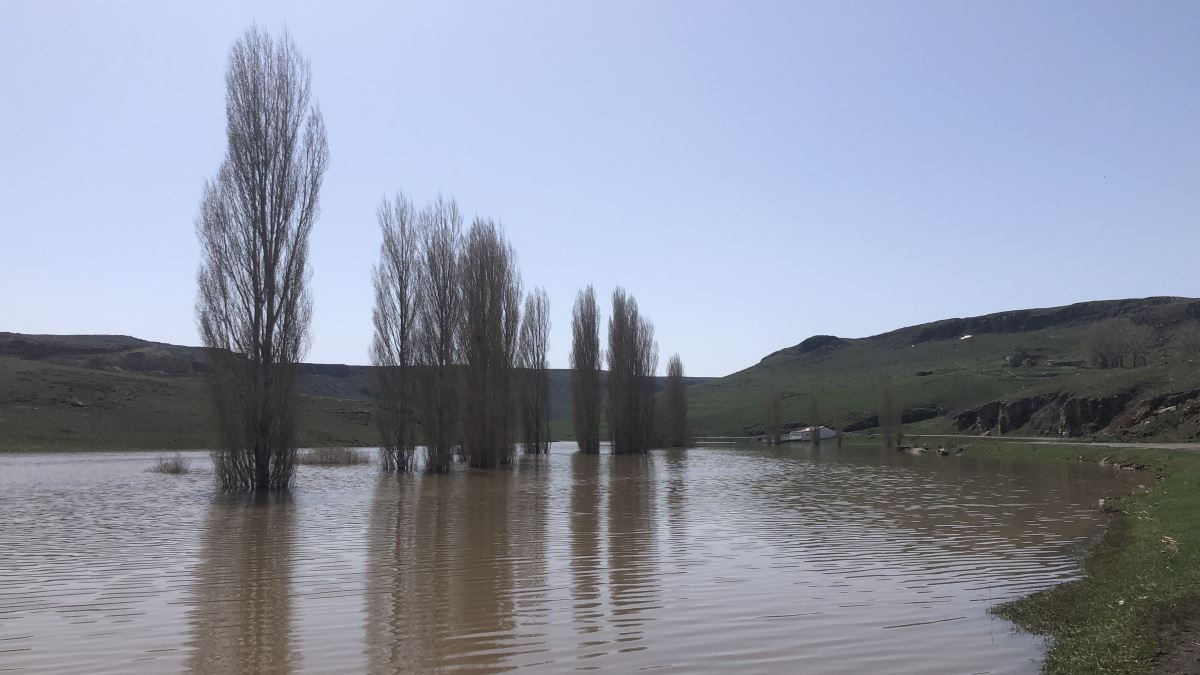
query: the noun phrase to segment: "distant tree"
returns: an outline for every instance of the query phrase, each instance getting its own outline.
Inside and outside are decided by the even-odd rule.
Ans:
[[[1094,323],[1085,330],[1082,342],[1082,346],[1085,358],[1089,364],[1101,369],[1118,366],[1122,349],[1120,344],[1119,331],[1120,321],[1115,319],[1107,319]]]
[[[815,392],[810,395],[809,402],[809,413],[810,441],[814,448],[820,449],[821,444],[821,425],[819,413],[819,403]]]
[[[1200,357],[1200,323],[1192,321],[1185,324],[1176,331],[1170,343],[1170,348],[1166,350],[1164,355],[1179,363],[1191,363]]]
[[[764,426],[768,443],[775,444],[779,443],[781,439],[783,431],[783,425],[781,399],[782,397],[777,393],[771,393],[766,400],[765,411],[765,421]]]
[[[506,240],[500,227],[492,221],[476,218],[467,234],[460,264],[463,315],[459,335],[459,348],[463,365],[462,418],[463,439],[462,450],[465,459],[472,467],[489,468],[511,464],[514,459],[514,374],[520,316],[521,283],[514,250]]]
[[[688,426],[688,404],[684,381],[684,370],[682,362],[678,354],[674,354],[669,359],[667,369],[667,378],[663,394],[665,444],[669,447],[687,447],[692,443]]]
[[[1150,327],[1135,323],[1125,318],[1106,318],[1092,324],[1085,330],[1082,342],[1083,352],[1088,363],[1095,367],[1103,369],[1129,366],[1134,367],[1148,364],[1148,351],[1152,341],[1153,332]]]
[[[415,352],[418,361],[417,400],[426,447],[426,470],[439,472],[449,470],[453,463],[454,447],[458,437],[457,414],[459,342],[458,337],[462,301],[460,283],[460,251],[462,247],[462,217],[455,200],[439,197],[418,215],[421,236],[420,268],[417,287],[417,348]]]
[[[651,445],[654,427],[654,374],[657,368],[658,348],[655,342],[653,325],[639,314],[636,300],[618,287],[613,294],[613,307],[609,322],[609,340],[608,359],[609,367],[607,416],[614,454],[645,453]]]
[[[1124,327],[1123,336],[1125,349],[1129,357],[1131,367],[1145,366],[1149,364],[1149,351],[1153,342],[1153,329],[1149,326],[1142,324],[1136,324],[1132,322],[1127,322]]]
[[[880,400],[878,416],[882,438],[885,447],[892,449],[898,448],[903,443],[902,418],[902,412],[895,399],[891,377],[884,377],[881,383],[880,392]]]
[[[526,453],[547,454],[550,446],[549,425],[550,401],[549,368],[547,355],[550,325],[549,312],[549,297],[543,288],[537,288],[528,294],[521,323],[519,357],[519,364],[521,368],[520,385],[520,406],[522,418],[523,445]]]
[[[415,468],[416,421],[413,408],[415,366],[418,362],[417,351],[418,296],[421,285],[421,258],[423,241],[413,206],[403,194],[398,192],[392,200],[384,200],[376,213],[382,234],[379,260],[373,271],[375,304],[373,312],[374,334],[371,350],[375,388],[376,418],[381,436],[380,458],[383,471],[407,471]]]
[[[196,309],[201,338],[210,355],[210,387],[216,409],[219,442],[213,455],[217,485],[227,490],[288,490],[292,482],[296,451],[295,367],[306,350],[311,313],[308,254],[309,236],[318,212],[320,188],[328,160],[325,129],[319,108],[310,104],[310,65],[286,33],[278,40],[253,26],[236,41],[230,53],[226,75],[226,156],[215,178],[205,184],[196,229],[202,253]]]
[[[600,386],[601,357],[599,335],[599,311],[593,287],[589,285],[578,294],[573,308],[572,327],[572,347],[570,357],[570,376],[574,429],[579,448],[582,452],[594,454],[599,452],[600,442],[601,391]]]

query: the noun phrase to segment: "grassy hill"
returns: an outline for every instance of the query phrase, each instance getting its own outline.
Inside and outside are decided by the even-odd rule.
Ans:
[[[203,349],[152,342],[124,336],[100,335],[49,336],[0,333],[0,451],[25,450],[162,448],[167,449],[210,447],[212,440],[208,418],[210,407],[203,378],[208,363]],[[336,364],[301,364],[299,376],[301,394],[300,437],[304,445],[374,445],[379,441],[371,410],[371,368]],[[570,433],[571,403],[567,370],[551,370],[551,433],[560,438]],[[704,382],[706,378],[688,378],[689,383]]]
[[[1130,436],[1182,440],[1200,436],[1199,412],[1191,407],[1200,397],[1200,372],[1184,345],[1200,314],[1200,301],[1186,298],[1151,298],[1082,303],[1058,308],[1023,310],[923,324],[857,340],[819,335],[769,355],[748,369],[689,388],[692,423],[698,435],[737,435],[761,431],[768,396],[782,395],[785,422],[807,423],[810,397],[816,396],[822,422],[850,428],[874,428],[883,377],[889,377],[911,432],[934,432]],[[1085,332],[1100,320],[1120,317],[1153,329],[1146,367],[1094,369],[1083,363],[1082,343]]]
[[[851,430],[875,428],[882,379],[888,377],[910,433],[971,433],[1183,440],[1200,439],[1200,359],[1196,358],[1200,300],[1170,297],[1090,302],[1055,308],[1022,310],[921,324],[858,340],[819,335],[766,356],[757,365],[719,379],[689,378],[690,418],[697,436],[740,435],[761,432],[767,397],[782,395],[785,422],[806,425],[811,397],[816,396],[822,422]],[[193,448],[210,446],[204,350],[116,336],[46,336],[0,333],[0,450],[31,449]],[[371,411],[371,376],[369,367],[304,363],[299,371],[302,396],[301,439],[305,445],[373,445],[378,441]],[[1151,330],[1145,365],[1135,368],[1093,368],[1084,364],[1082,345],[1085,334],[1099,321],[1123,318]],[[552,436],[571,437],[568,372],[551,371]]]

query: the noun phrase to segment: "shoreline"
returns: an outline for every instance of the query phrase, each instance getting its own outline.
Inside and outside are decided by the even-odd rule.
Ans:
[[[1049,644],[1041,670],[1046,673],[1196,673],[1200,632],[1200,457],[1186,451],[1131,447],[1121,448],[983,439],[969,444],[967,454],[1051,461],[1095,461],[1135,468],[1146,477],[1147,490],[1106,500],[1104,510],[1110,517],[1099,540],[1088,549],[1081,562],[1082,578],[996,606],[990,611],[1027,631],[1048,638]]]

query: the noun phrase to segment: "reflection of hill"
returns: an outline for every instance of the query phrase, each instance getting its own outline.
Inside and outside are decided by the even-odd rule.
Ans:
[[[194,672],[288,672],[299,664],[292,640],[292,568],[294,525],[294,506],[286,500],[274,499],[266,504],[217,498],[211,506],[201,538],[201,550],[189,615],[192,631],[187,667]]]

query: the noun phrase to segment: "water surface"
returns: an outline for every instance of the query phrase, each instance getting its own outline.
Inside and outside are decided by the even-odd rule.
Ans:
[[[194,454],[195,473],[179,477],[149,473],[153,453],[0,455],[0,671],[107,672],[345,672],[543,670],[809,672],[1036,673],[1044,645],[986,612],[994,604],[1077,577],[1080,552],[1103,525],[1095,501],[1131,489],[1131,476],[1091,464],[1022,462],[970,457],[907,456],[884,450],[726,447],[656,452],[647,457],[584,456],[570,444],[556,444],[550,457],[525,457],[514,470],[384,477],[374,467],[300,468],[294,496],[257,502],[215,494],[206,454]]]

